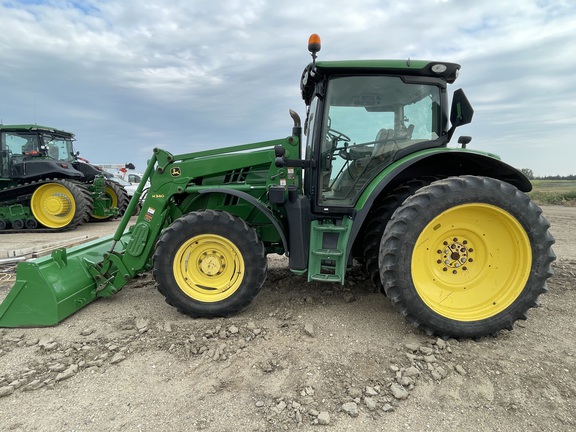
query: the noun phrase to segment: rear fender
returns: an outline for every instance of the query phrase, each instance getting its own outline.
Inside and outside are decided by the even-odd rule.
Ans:
[[[49,159],[30,157],[23,157],[21,160],[18,156],[18,159],[13,161],[12,170],[10,177],[17,179],[21,183],[27,181],[31,181],[42,178],[61,178],[82,181],[86,180],[84,174],[78,171],[69,163],[62,161],[57,161]]]
[[[347,248],[347,256],[349,256],[363,224],[375,202],[382,196],[387,194],[400,185],[414,178],[431,177],[442,177],[466,175],[474,175],[494,178],[504,181],[513,185],[523,192],[529,192],[532,188],[530,181],[521,171],[502,161],[495,155],[467,149],[437,148],[422,151],[405,157],[395,162],[382,172],[370,183],[361,196],[356,206],[355,220]]]

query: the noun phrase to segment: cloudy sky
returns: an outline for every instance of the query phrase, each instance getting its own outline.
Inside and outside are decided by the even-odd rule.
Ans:
[[[456,135],[473,135],[470,147],[499,154],[507,162],[519,168],[531,168],[535,175],[576,174],[576,2],[572,0],[353,0],[307,1],[297,0],[0,0],[0,119],[4,124],[37,123],[75,132],[80,155],[96,163],[133,163],[142,171],[154,147],[161,147],[175,154],[278,138],[289,135],[292,124],[287,111],[292,107],[304,117],[304,106],[299,93],[299,80],[303,67],[311,60],[306,46],[310,33],[319,33],[322,39],[321,60],[385,58],[406,58],[451,61],[462,64],[460,77],[449,90],[463,88],[476,111],[473,124],[460,128]]]

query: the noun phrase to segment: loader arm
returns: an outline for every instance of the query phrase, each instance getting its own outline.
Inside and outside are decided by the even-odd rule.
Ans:
[[[116,293],[138,274],[149,269],[155,243],[160,233],[170,223],[168,208],[169,201],[176,194],[184,192],[191,178],[185,175],[171,176],[162,176],[167,170],[168,165],[175,159],[169,152],[156,148],[130,203],[126,212],[115,232],[110,250],[103,257],[102,261],[89,263],[88,270],[96,283],[96,297],[106,297]],[[142,195],[145,184],[150,180],[155,170],[160,174],[150,186],[135,226],[130,227],[128,240],[122,240],[130,218]]]

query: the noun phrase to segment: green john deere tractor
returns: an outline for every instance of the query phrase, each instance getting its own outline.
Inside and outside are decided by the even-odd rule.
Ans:
[[[127,207],[129,201],[127,193],[121,185],[105,178],[100,169],[78,159],[73,147],[74,135],[68,132],[37,125],[0,125],[0,233],[12,232],[49,231],[71,230],[90,220],[106,220],[121,216]]]
[[[97,298],[113,295],[140,273],[152,270],[158,288],[169,304],[192,317],[228,316],[246,308],[258,294],[266,278],[268,253],[288,255],[290,271],[311,281],[343,284],[354,259],[364,264],[373,281],[408,320],[427,333],[445,337],[480,337],[511,328],[517,319],[524,319],[546,287],[554,257],[548,223],[526,193],[532,186],[523,174],[492,154],[466,148],[471,138],[461,136],[457,146],[448,146],[456,127],[471,122],[473,111],[462,90],[457,90],[449,106],[446,85],[455,82],[460,66],[452,63],[414,60],[316,61],[320,38],[312,36],[309,45],[313,60],[302,74],[301,89],[307,112],[303,128],[297,113],[290,111],[294,124],[290,137],[215,150],[175,155],[155,148],[143,177],[115,234],[74,248],[55,250],[52,255],[17,265],[17,281],[0,307],[0,326],[9,327],[54,325]],[[151,183],[136,223],[126,228],[147,180]]]

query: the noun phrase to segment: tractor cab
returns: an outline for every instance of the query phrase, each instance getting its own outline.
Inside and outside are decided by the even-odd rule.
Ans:
[[[53,177],[60,178],[73,178],[83,181],[92,182],[98,177],[104,179],[103,171],[79,157],[79,152],[74,149],[75,135],[72,133],[44,126],[32,125],[13,125],[0,127],[2,139],[2,153],[0,157],[0,177],[29,181],[37,179]]]
[[[82,179],[83,175],[74,169],[72,164],[74,160],[73,151],[73,134],[35,125],[1,125],[0,130],[0,139],[1,143],[0,156],[0,178],[21,182],[26,181],[31,181],[48,176],[63,178],[71,178]]]
[[[7,128],[2,131],[3,137],[3,145],[14,155],[21,155],[29,157],[43,157],[55,160],[61,160],[70,162],[74,159],[73,150],[73,135],[69,133],[55,130],[38,126],[15,126]]]
[[[396,162],[408,155],[431,148],[445,147],[450,139],[447,85],[456,79],[460,66],[453,63],[401,60],[315,61],[315,52],[311,49],[314,61],[304,69],[301,85],[302,96],[307,106],[308,113],[304,129],[307,137],[304,142],[306,159],[314,162],[317,168],[305,176],[305,188],[308,194],[315,197],[315,204],[319,212],[326,208],[330,212],[353,208],[366,187],[382,172],[393,167]],[[463,94],[459,100],[460,111],[466,115],[459,124],[465,124],[471,120],[472,110]]]

